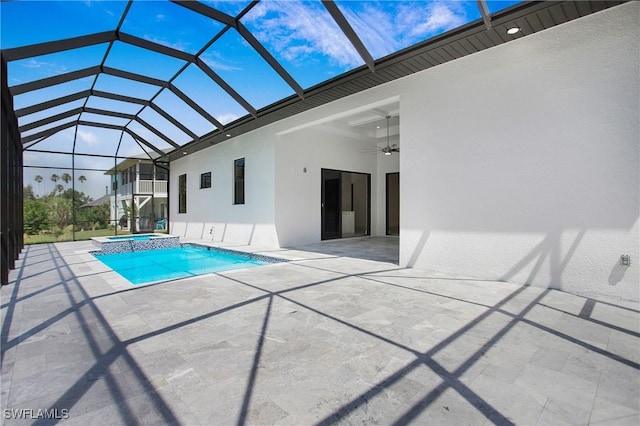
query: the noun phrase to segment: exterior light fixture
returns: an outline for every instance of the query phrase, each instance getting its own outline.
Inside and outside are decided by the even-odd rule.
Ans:
[[[506,30],[507,34],[512,35],[516,34],[522,30],[518,27],[515,27],[515,26],[508,29]]]
[[[228,133],[227,135],[226,133],[226,137],[228,138],[232,136],[232,135]]]
[[[384,153],[385,156],[389,156],[393,154],[389,151],[385,152]]]
[[[187,151],[183,151],[183,155],[187,155],[188,154]]]

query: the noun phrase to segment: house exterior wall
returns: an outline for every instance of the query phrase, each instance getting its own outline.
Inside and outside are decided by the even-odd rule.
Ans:
[[[444,65],[399,82],[401,101],[401,224],[400,264],[454,274],[550,287],[587,295],[603,295],[639,300],[639,134],[639,16],[640,4],[633,2]],[[623,253],[636,260],[629,268],[618,264]]]
[[[384,227],[384,218],[377,206],[384,201],[384,194],[381,195],[377,175],[378,162],[384,160],[397,166],[397,156],[390,158],[375,153],[375,142],[370,139],[332,126],[321,124],[279,136],[276,151],[276,225],[281,246],[292,246],[317,242],[321,241],[321,169],[328,169],[371,174],[371,234],[376,236],[381,220]]]
[[[377,220],[373,225],[373,235],[381,236],[386,235],[386,174],[398,172],[400,171],[400,156],[396,154],[389,156],[380,155],[378,155],[377,168],[377,174],[371,179],[375,178],[376,182],[375,186],[378,203],[371,209],[375,208]],[[399,144],[397,135],[395,138],[390,138],[390,144]]]
[[[255,131],[219,144],[172,162],[170,180],[170,213],[169,230],[171,234],[185,237],[241,244],[251,244],[260,246],[277,247],[278,243],[274,222],[274,136],[269,131]],[[239,158],[245,158],[245,205],[233,205],[233,162]],[[178,176],[187,173],[187,213],[178,213]],[[200,175],[210,171],[212,175],[212,188],[200,189]]]
[[[177,197],[177,175],[188,173],[188,213],[177,215],[175,199],[171,199],[171,233],[206,239],[211,226],[216,227],[212,239],[281,247],[320,241],[320,168],[372,173],[372,234],[384,235],[384,174],[400,169],[400,265],[435,270],[444,273],[562,289],[573,293],[639,300],[640,233],[639,94],[640,43],[639,38],[640,4],[631,2],[345,98],[286,119],[171,163],[170,195]],[[378,155],[363,156],[359,140],[327,124],[336,116],[400,99],[400,163],[382,163]],[[233,158],[247,157],[247,205],[231,206]],[[199,173],[213,171],[213,189],[198,190]],[[632,267],[621,267],[619,259],[622,254],[631,255]]]

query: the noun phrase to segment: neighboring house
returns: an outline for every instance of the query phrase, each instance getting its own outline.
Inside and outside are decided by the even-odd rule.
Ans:
[[[79,207],[82,207],[80,208],[92,207],[101,206],[101,205],[110,203],[111,196],[107,192],[107,194],[95,200],[89,202]]]
[[[111,176],[110,215],[111,223],[116,225],[121,230],[126,229],[133,233],[138,232],[150,232],[158,229],[165,230],[167,223],[167,191],[168,169],[155,165],[147,156],[138,158],[130,158],[123,161],[104,173]]]

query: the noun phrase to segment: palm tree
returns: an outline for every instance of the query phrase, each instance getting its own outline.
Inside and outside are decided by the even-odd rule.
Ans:
[[[85,183],[87,179],[86,178],[84,175],[82,175],[78,177],[78,181],[82,184],[82,188],[84,191],[84,181]]]
[[[55,190],[60,193],[62,193],[64,190],[64,186],[62,184],[58,184],[55,186]]]
[[[41,184],[43,180],[43,177],[40,175],[36,175],[34,179],[38,184],[39,188],[39,193],[41,190]]]
[[[71,181],[72,177],[67,173],[63,173],[61,177],[61,180],[66,184],[67,184]]]
[[[50,180],[54,182],[54,184],[58,184],[57,183],[60,178],[57,174],[56,175],[55,173],[51,175]],[[52,194],[55,192],[56,188],[54,186],[54,191],[53,189]]]

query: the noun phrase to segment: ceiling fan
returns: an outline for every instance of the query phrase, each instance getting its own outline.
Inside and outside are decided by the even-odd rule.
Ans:
[[[388,156],[392,155],[392,153],[397,152],[399,153],[399,148],[397,144],[394,144],[390,145],[390,138],[389,121],[391,117],[390,115],[386,115],[387,135],[387,145],[384,147],[378,149],[385,155]]]

